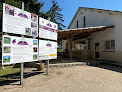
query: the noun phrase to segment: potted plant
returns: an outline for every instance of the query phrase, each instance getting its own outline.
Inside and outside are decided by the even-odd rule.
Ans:
[[[40,71],[44,69],[44,63],[40,62],[41,63],[36,63],[37,69],[38,70]]]

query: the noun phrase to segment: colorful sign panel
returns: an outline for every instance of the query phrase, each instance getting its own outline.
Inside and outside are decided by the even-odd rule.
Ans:
[[[49,59],[57,59],[57,42],[50,41],[50,45],[51,45],[49,48]]]
[[[28,12],[12,6],[7,4],[3,3],[3,32],[18,34],[26,35],[31,36],[38,36],[38,16]]]
[[[36,61],[38,60],[38,41],[37,39],[33,39],[29,38],[19,37],[11,36],[3,35],[2,44],[2,65],[11,64],[19,63],[23,62],[27,62]]]
[[[39,60],[44,60],[53,59],[57,59],[57,42],[49,41],[43,40],[39,40]]]
[[[58,25],[50,21],[44,19],[40,17],[39,18],[39,37],[42,38],[54,40],[57,40],[57,33]]]

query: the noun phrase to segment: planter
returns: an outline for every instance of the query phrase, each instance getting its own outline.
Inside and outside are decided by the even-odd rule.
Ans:
[[[38,70],[40,71],[44,69],[44,63],[36,63],[37,69]]]

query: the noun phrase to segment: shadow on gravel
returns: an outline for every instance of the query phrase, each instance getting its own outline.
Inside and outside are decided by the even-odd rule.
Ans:
[[[0,78],[8,78],[8,80],[2,81],[0,82],[0,86],[9,85],[21,85],[19,84],[11,84],[19,81],[20,81],[20,72],[17,73],[11,74],[10,74],[2,76],[0,76]],[[30,77],[44,73],[45,72],[36,71],[38,72],[25,72],[24,74],[24,78],[26,78]]]
[[[61,63],[69,63],[78,62],[82,62],[89,66],[97,67],[109,70],[117,72],[122,73],[122,63],[112,61],[112,62],[101,60],[83,60],[79,59],[79,61],[77,58],[73,58],[73,60],[71,60],[68,58],[61,57],[61,59],[59,61],[55,60],[50,60],[50,64]],[[120,65],[121,65],[121,66],[120,67]]]
[[[122,73],[122,66],[111,64],[105,63],[101,63],[103,64],[95,65],[95,67],[97,67],[109,70],[117,72]]]
[[[111,61],[113,62],[105,61],[91,60],[85,60],[87,61],[83,60],[82,61],[78,61],[78,62],[82,62],[86,63],[86,65],[94,67],[102,68],[105,69],[117,72],[122,73],[122,63]]]

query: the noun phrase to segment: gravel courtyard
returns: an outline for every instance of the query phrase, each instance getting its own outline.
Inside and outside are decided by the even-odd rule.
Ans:
[[[24,85],[20,86],[19,83],[19,81],[12,83],[9,85],[5,85],[0,87],[0,92],[122,92],[122,73],[105,69],[97,67],[87,66],[72,66],[74,67],[60,68],[50,68],[50,74],[47,76],[45,72],[45,69],[39,74],[29,77],[25,78],[24,81]],[[29,68],[24,70],[26,71],[24,72],[28,72],[32,73],[35,72],[39,73],[40,72],[36,71],[36,68]]]

